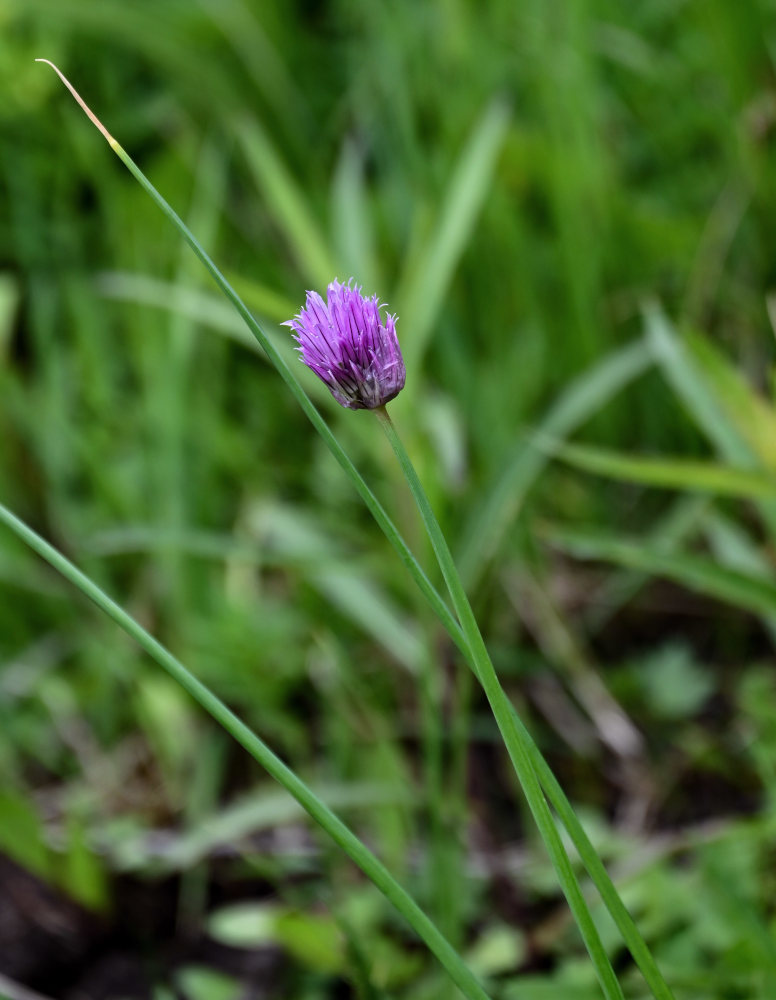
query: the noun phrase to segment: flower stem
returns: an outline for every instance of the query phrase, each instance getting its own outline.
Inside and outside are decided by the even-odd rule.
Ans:
[[[561,886],[597,973],[606,1000],[623,1000],[622,991],[602,943],[545,799],[535,772],[525,731],[516,725],[513,707],[499,681],[442,531],[414,466],[386,410],[383,406],[374,411],[398,460],[421,516],[447,586],[471,654],[476,676],[484,690],[541,836],[546,846]]]

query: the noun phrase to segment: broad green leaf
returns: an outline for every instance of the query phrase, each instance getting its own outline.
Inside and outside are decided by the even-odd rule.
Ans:
[[[330,915],[305,913],[265,901],[247,901],[222,907],[209,917],[208,928],[214,939],[231,947],[242,948],[254,948],[272,943],[283,947],[297,960],[320,972],[332,974],[342,971],[345,961],[343,933]]]
[[[483,977],[513,972],[521,965],[525,958],[527,948],[524,936],[517,928],[498,923],[484,929],[474,944],[467,952],[467,959],[471,967]]]
[[[645,696],[654,712],[659,716],[666,719],[680,720],[695,714],[714,690],[714,681],[709,671],[698,664],[689,647],[682,643],[671,642],[648,654],[639,664],[639,677],[642,682]]]

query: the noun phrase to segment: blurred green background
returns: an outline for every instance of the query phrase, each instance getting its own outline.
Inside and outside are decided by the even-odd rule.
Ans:
[[[392,407],[453,546],[502,679],[586,823],[679,1000],[772,1000],[776,994],[776,583],[776,420],[770,295],[776,276],[776,3],[771,1],[437,0],[0,0],[0,498],[74,559],[223,697],[389,862],[501,1000],[589,1000],[598,988],[483,703],[392,551],[227,302],[38,57],[53,59],[199,237],[291,359],[288,320],[309,289],[352,276],[397,311],[408,385]],[[0,975],[56,998],[443,998],[452,990],[384,902],[238,749],[108,622],[3,530],[0,544]],[[370,414],[343,412],[304,370],[302,379],[436,580],[405,486]],[[595,912],[630,999],[647,993],[600,906]]]

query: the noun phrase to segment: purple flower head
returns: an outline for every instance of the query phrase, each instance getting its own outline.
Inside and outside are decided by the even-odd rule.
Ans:
[[[393,399],[404,387],[406,372],[395,330],[395,316],[389,315],[382,321],[378,297],[365,298],[361,293],[360,286],[351,287],[352,278],[346,285],[335,280],[328,285],[326,303],[317,292],[308,291],[305,306],[295,318],[283,324],[293,329],[301,359],[327,386],[334,397],[342,406],[353,409],[375,409]]]

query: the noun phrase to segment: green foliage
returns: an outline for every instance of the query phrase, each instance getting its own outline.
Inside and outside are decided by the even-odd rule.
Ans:
[[[0,225],[0,496],[116,596],[281,753],[322,797],[419,886],[421,900],[499,997],[597,997],[596,985],[516,801],[491,720],[392,552],[252,341],[156,211],[33,57],[54,58],[217,259],[289,363],[297,364],[282,321],[297,310],[304,288],[352,274],[398,311],[411,377],[393,412],[448,537],[501,675],[574,801],[588,803],[593,833],[678,998],[772,998],[774,745],[773,639],[776,635],[773,346],[765,297],[772,287],[776,212],[770,0],[707,4],[438,0],[353,3],[8,0],[3,6]],[[92,909],[108,909],[121,877],[181,876],[180,926],[205,923],[210,885],[227,894],[250,882],[253,904],[299,915],[283,950],[287,996],[333,996],[342,975],[356,996],[443,996],[441,982],[379,902],[360,920],[358,877],[322,851],[299,812],[226,749],[216,728],[4,532],[0,558],[0,849],[17,863]],[[432,565],[403,486],[367,420],[338,411],[316,380],[297,373],[413,547]],[[158,979],[202,1000],[240,994],[239,976],[191,966]],[[297,940],[313,935],[324,906],[342,944],[336,970],[322,968]],[[596,909],[600,933],[630,999],[647,994]],[[619,751],[615,708],[642,738],[632,756]]]

